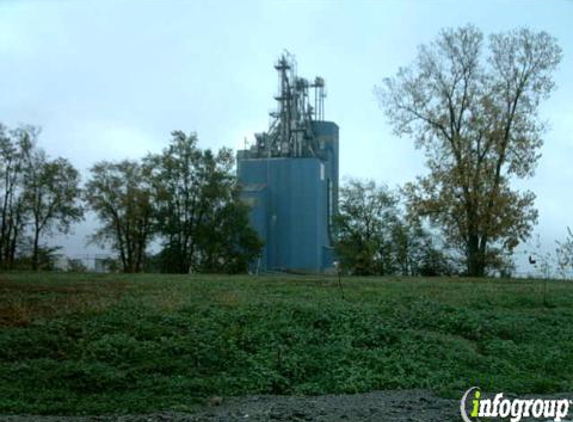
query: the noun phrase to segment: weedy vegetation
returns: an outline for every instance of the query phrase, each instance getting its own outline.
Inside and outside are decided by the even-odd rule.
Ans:
[[[387,278],[343,278],[344,299],[336,278],[284,276],[261,277],[225,276],[10,273],[0,275],[0,413],[69,414],[97,414],[154,411],[168,409],[186,411],[212,395],[358,393],[372,390],[423,388],[456,398],[470,386],[477,385],[486,390],[518,393],[553,393],[573,390],[573,284],[561,281],[549,281],[545,300],[542,281],[530,280]]]

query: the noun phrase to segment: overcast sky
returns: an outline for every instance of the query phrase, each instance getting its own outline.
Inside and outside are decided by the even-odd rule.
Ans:
[[[556,74],[557,90],[543,106],[542,114],[550,123],[536,177],[519,185],[535,191],[540,217],[536,232],[540,234],[546,249],[553,249],[554,240],[565,237],[566,225],[572,226],[573,144],[573,1],[447,1],[429,0],[407,1],[219,1],[23,0],[0,0],[0,122],[12,127],[25,122],[43,127],[40,144],[50,155],[68,157],[83,173],[97,160],[135,158],[163,149],[172,130],[197,131],[202,147],[243,146],[244,138],[266,129],[278,78],[272,65],[285,48],[296,56],[299,76],[323,76],[327,82],[326,118],[339,124],[341,175],[375,179],[392,187],[410,180],[424,171],[422,153],[414,149],[411,139],[394,137],[373,94],[373,87],[414,59],[418,45],[432,41],[441,28],[473,23],[487,34],[523,26],[546,31],[557,37],[565,56]],[[96,251],[85,247],[85,237],[93,226],[93,220],[76,227],[75,234],[59,240],[70,255]]]

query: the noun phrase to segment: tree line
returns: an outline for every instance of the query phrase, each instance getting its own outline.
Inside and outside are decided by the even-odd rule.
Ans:
[[[233,173],[234,161],[232,150],[223,148],[216,152],[199,149],[196,133],[188,135],[180,131],[174,131],[169,145],[159,154],[149,154],[140,161],[102,162],[96,164],[90,169],[91,177],[86,184],[84,199],[100,220],[101,226],[93,236],[92,241],[111,246],[118,254],[124,272],[138,272],[144,269],[145,260],[152,261],[152,270],[175,273],[202,272],[224,272],[228,273],[245,272],[249,263],[259,255],[263,245],[257,234],[249,225],[247,206],[240,201],[238,183]],[[149,260],[146,253],[147,248],[152,240],[157,240],[161,246],[160,252]]]
[[[239,199],[239,188],[233,173],[233,155],[231,149],[223,148],[216,152],[199,148],[197,135],[175,131],[168,146],[159,154],[150,154],[140,160],[102,161],[91,166],[88,180],[82,188],[79,173],[67,159],[59,157],[52,160],[37,144],[40,130],[32,126],[9,129],[0,124],[0,198],[1,202],[0,229],[0,264],[3,269],[26,268],[45,269],[50,265],[49,258],[56,248],[50,248],[41,242],[54,233],[68,233],[72,224],[82,220],[86,211],[93,211],[101,224],[89,240],[97,244],[110,247],[117,255],[121,270],[125,272],[139,272],[145,269],[176,273],[201,272],[245,272],[249,263],[261,252],[262,244],[256,233],[248,224],[248,209]],[[160,245],[160,252],[150,256],[147,249],[154,240]]]

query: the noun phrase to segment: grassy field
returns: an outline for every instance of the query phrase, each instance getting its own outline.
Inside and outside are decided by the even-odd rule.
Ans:
[[[0,274],[0,413],[41,413],[86,414],[140,412],[167,409],[185,411],[206,397],[261,393],[284,394],[311,394],[355,392],[384,389],[427,388],[445,396],[460,397],[460,392],[476,384],[486,390],[520,393],[553,393],[573,390],[573,283],[549,282],[546,299],[542,281],[510,280],[359,278],[344,278],[342,291],[335,278],[305,277],[245,277],[144,275]]]

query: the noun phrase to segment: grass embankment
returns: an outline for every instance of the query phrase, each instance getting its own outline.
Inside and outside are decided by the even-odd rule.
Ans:
[[[344,279],[344,300],[335,278],[285,277],[254,278],[242,277],[136,275],[0,274],[0,413],[107,413],[140,412],[165,409],[186,410],[204,396],[257,393],[306,394],[360,392],[379,389],[426,388],[459,398],[459,392],[475,384],[487,390],[521,393],[551,393],[573,390],[573,283],[549,282],[547,305],[543,300],[543,282],[519,280],[417,279]]]

